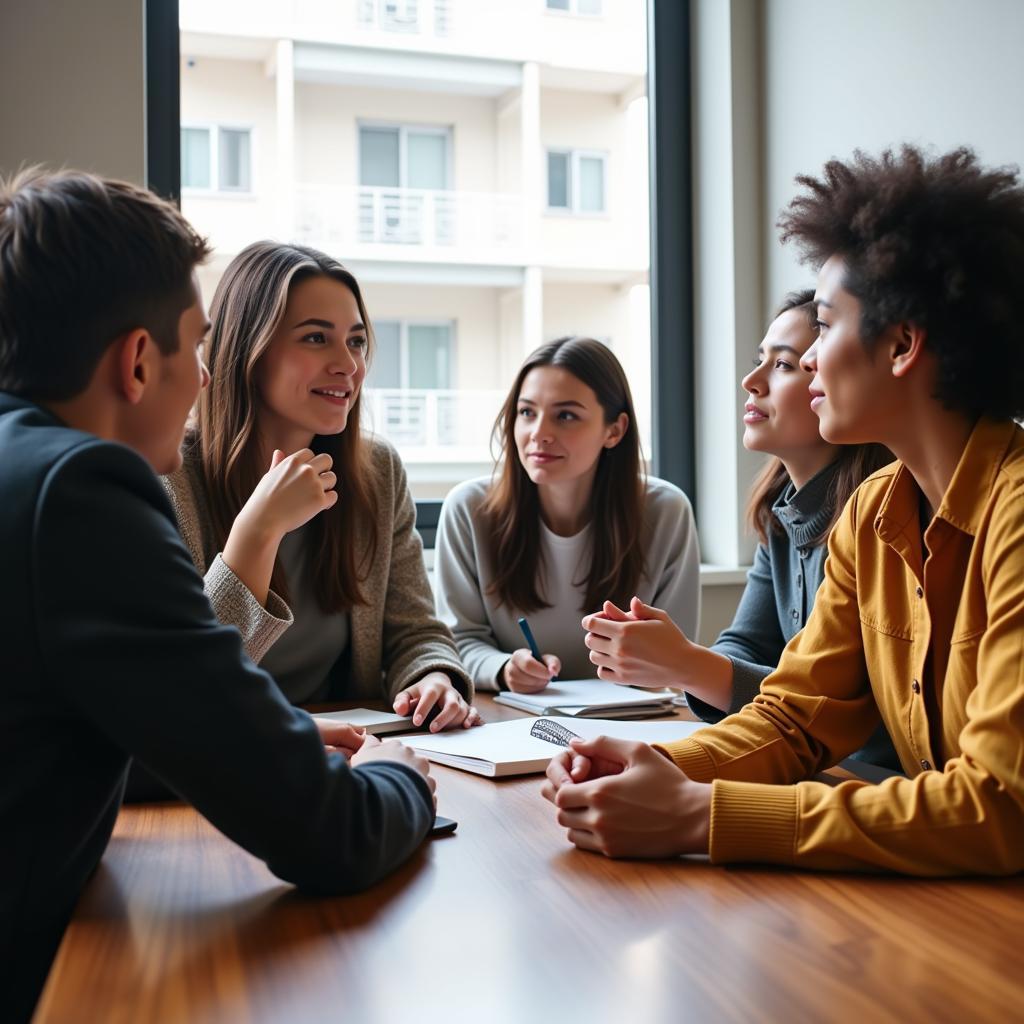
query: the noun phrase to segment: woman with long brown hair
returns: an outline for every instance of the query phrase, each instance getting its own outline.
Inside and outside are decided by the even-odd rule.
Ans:
[[[715,722],[739,710],[758,694],[761,680],[774,670],[787,642],[804,627],[823,576],[828,536],[848,498],[866,477],[892,460],[892,455],[880,444],[834,445],[822,439],[808,389],[811,374],[800,366],[800,359],[818,336],[813,289],[791,293],[783,302],[758,349],[754,368],[741,382],[749,396],[744,409],[744,447],[772,455],[752,485],[747,517],[760,542],[733,622],[708,649],[695,642],[669,612],[634,598],[629,608],[609,602],[600,613],[583,620],[588,632],[586,639],[600,678],[627,684],[684,688],[690,708],[704,721]],[[856,756],[871,763],[899,769],[899,761],[883,726]]]
[[[440,617],[453,631],[461,655],[477,688],[533,692],[544,688],[552,677],[586,678],[594,675],[580,627],[581,616],[609,599],[626,602],[635,593],[662,604],[691,632],[697,629],[699,613],[699,555],[692,513],[687,497],[674,485],[643,474],[637,422],[629,386],[621,365],[608,347],[589,338],[565,337],[542,346],[526,358],[494,426],[502,450],[493,477],[471,480],[452,491],[444,503],[437,536],[436,569]],[[543,659],[536,659],[526,645],[517,619],[527,616]]]
[[[335,260],[310,248],[260,241],[246,248],[228,265],[211,304],[212,327],[207,357],[212,382],[199,401],[195,429],[185,440],[183,468],[165,479],[181,528],[219,618],[238,627],[249,655],[271,673],[292,703],[386,698],[420,725],[433,710],[432,729],[477,723],[479,717],[469,704],[473,691],[447,629],[435,617],[403,465],[391,445],[360,431],[361,390],[371,352],[373,333],[357,280]]]

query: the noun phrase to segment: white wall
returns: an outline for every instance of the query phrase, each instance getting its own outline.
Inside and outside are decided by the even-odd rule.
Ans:
[[[91,0],[88,4],[54,0],[3,0],[0,28],[0,174],[10,174],[27,164],[43,163],[53,168],[67,166],[141,183],[145,181],[145,90],[143,0]]]
[[[795,194],[794,175],[819,172],[827,158],[848,158],[857,146],[871,152],[905,141],[934,146],[940,152],[966,143],[988,164],[1024,163],[1024,4],[1017,0],[863,0],[847,4],[814,0],[770,0],[764,6],[764,165],[765,169],[764,254],[767,304],[811,278],[811,271],[798,266],[793,251],[779,247],[773,225],[780,211]]]

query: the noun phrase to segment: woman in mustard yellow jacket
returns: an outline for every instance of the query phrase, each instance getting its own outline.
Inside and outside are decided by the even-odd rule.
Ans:
[[[573,844],[610,855],[659,856],[708,851],[715,862],[760,861],[823,869],[897,871],[916,875],[1011,874],[1024,869],[1024,435],[1013,419],[1024,416],[1024,323],[1017,311],[1024,284],[1024,192],[1016,170],[985,170],[966,149],[934,159],[906,146],[900,152],[827,163],[822,179],[799,178],[806,190],[781,217],[782,239],[797,241],[806,260],[818,267],[819,339],[803,357],[822,436],[832,443],[882,442],[899,461],[873,475],[852,495],[831,536],[824,578],[806,628],[791,641],[755,701],[715,726],[661,749],[608,740],[581,743],[551,763],[545,790]],[[886,724],[906,774],[876,786],[852,780],[833,788],[809,779],[861,746],[880,720]]]

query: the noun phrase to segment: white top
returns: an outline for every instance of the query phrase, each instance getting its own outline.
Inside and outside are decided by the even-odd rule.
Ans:
[[[524,612],[498,603],[497,595],[486,593],[495,578],[486,541],[486,528],[478,512],[492,479],[487,477],[465,482],[452,490],[444,502],[437,531],[435,565],[438,617],[452,630],[463,662],[478,689],[497,690],[498,675],[513,650],[528,646],[516,621]],[[645,568],[636,589],[640,600],[665,610],[688,636],[695,637],[699,626],[700,587],[698,542],[691,506],[683,491],[664,480],[648,477],[644,521],[636,539],[643,547]],[[540,521],[541,594],[552,607],[530,612],[527,617],[541,653],[558,655],[562,664],[560,679],[594,678],[595,674],[581,625],[583,615],[599,609],[582,609],[592,532],[601,526],[593,522],[573,537],[558,537]]]

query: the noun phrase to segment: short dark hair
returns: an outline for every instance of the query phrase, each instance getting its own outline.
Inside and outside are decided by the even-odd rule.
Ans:
[[[1018,310],[1024,287],[1024,194],[1017,167],[984,169],[970,149],[961,148],[934,158],[906,144],[897,152],[889,150],[874,158],[858,150],[851,161],[830,160],[820,179],[804,175],[796,180],[806,191],[791,202],[778,221],[782,242],[796,241],[804,262],[819,266],[835,254],[845,261],[844,287],[862,303],[861,333],[868,345],[893,323],[912,322],[926,330],[926,345],[938,362],[935,396],[948,408],[1004,420],[1024,415],[1024,320]]]
[[[802,313],[812,331],[817,334],[818,330],[817,315],[817,310],[814,297],[816,291],[812,288],[791,291],[787,294],[777,308],[774,314],[773,320],[785,313],[796,310]]]
[[[191,274],[209,252],[209,247],[173,205],[134,185],[72,170],[52,174],[34,167],[0,183],[0,389],[35,399],[65,400],[84,391],[106,349],[119,336],[139,326],[148,330],[164,354],[177,350],[180,315],[192,303]]]

